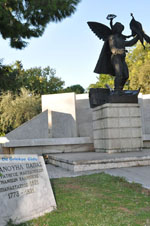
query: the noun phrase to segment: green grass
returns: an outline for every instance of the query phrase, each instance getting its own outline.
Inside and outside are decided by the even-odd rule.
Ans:
[[[102,173],[85,176],[83,176],[72,178],[67,178],[55,179],[51,180],[51,182],[55,196],[57,204],[57,210],[38,218],[23,224],[20,224],[20,226],[129,226],[133,226],[140,225],[146,226],[150,225],[150,190],[144,189],[138,184],[126,182],[124,178],[115,177]]]

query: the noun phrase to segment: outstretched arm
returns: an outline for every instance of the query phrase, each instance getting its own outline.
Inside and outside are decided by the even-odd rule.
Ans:
[[[129,41],[125,41],[125,46],[129,47],[135,45],[139,39],[138,35],[136,36],[132,39]]]
[[[110,21],[110,26],[112,30],[113,28],[113,18],[111,18]]]

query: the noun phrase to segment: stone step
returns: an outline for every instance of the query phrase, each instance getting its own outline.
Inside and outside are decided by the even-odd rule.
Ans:
[[[105,169],[120,168],[124,167],[141,166],[145,166],[150,165],[150,150],[144,150],[140,152],[136,152],[116,153],[110,153],[112,154],[106,153],[98,153],[94,152],[80,153],[74,153],[54,154],[49,154],[48,157],[48,163],[76,172],[82,171],[95,170]]]

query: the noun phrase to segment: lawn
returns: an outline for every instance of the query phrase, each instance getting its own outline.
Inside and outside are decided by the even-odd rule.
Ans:
[[[56,200],[57,204],[57,210],[38,218],[33,220],[26,223],[21,224],[18,226],[129,226],[135,226],[137,225],[142,226],[146,226],[150,225],[150,190],[144,189],[138,184],[133,183],[129,183],[123,178],[115,177],[102,173],[71,178],[52,179],[51,182]]]

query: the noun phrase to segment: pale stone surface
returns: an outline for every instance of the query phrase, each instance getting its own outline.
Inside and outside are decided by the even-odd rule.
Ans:
[[[140,109],[138,104],[104,104],[104,105],[97,107],[93,109],[93,128],[94,146],[96,150],[97,153],[97,151],[106,152],[116,152],[133,151],[138,150],[140,151],[143,146],[142,139],[141,118]]]
[[[6,135],[7,138],[11,140],[20,140],[27,139],[44,138],[48,138],[48,111],[46,111],[36,116],[32,119],[23,124],[17,128],[15,129],[11,132],[7,134]]]
[[[140,93],[139,97],[138,101],[139,99],[139,104],[141,107],[142,123],[143,134],[150,134],[150,97],[149,93],[148,95],[143,95]]]
[[[14,148],[14,153],[17,154],[35,154],[39,155],[51,153],[70,153],[85,152],[94,151],[94,147],[92,142],[91,144],[87,144],[65,145],[57,145],[47,146],[43,146],[37,147],[39,146],[33,147],[18,147]]]
[[[54,165],[62,167],[62,168],[76,172],[92,170],[109,169],[114,168],[118,168],[134,166],[143,166],[150,165],[150,151],[145,151],[141,152],[137,152],[119,153],[114,153],[110,154],[106,153],[94,153],[96,152],[90,153],[85,153],[75,154],[77,153],[71,154],[53,154],[49,155],[49,162]]]
[[[93,132],[92,115],[92,109],[90,107],[89,103],[89,99],[88,94],[77,94],[76,97],[76,116],[78,132],[78,136],[81,137],[89,136],[89,137],[93,138]]]
[[[92,139],[89,137],[78,137],[74,138],[56,138],[40,139],[33,139],[17,140],[12,140],[8,143],[3,144],[4,147],[18,147],[23,146],[21,147],[29,146],[27,147],[36,146],[42,146],[47,145],[45,146],[52,145],[64,145],[77,144],[92,143]]]
[[[50,136],[54,138],[71,137],[77,137],[77,133],[76,116],[75,94],[76,93],[62,93],[64,94],[59,94],[43,95],[42,98],[42,111],[44,111],[48,109],[49,113],[48,121],[48,125],[50,133]]]
[[[92,139],[89,137],[78,137],[74,138],[59,138],[39,139],[35,139],[17,140],[13,140],[8,143],[3,145],[5,148],[12,147],[15,149],[13,150],[15,154],[36,154],[41,155],[45,153],[53,153],[72,152],[81,152],[94,151],[94,148]]]
[[[0,182],[1,183],[0,188],[0,225],[3,226],[10,219],[12,219],[14,223],[18,223],[26,221],[37,217],[56,209],[56,204],[52,189],[50,183],[45,164],[42,157],[38,157],[37,161],[30,161],[22,163],[18,162],[9,162],[1,163],[0,172],[2,174]]]

